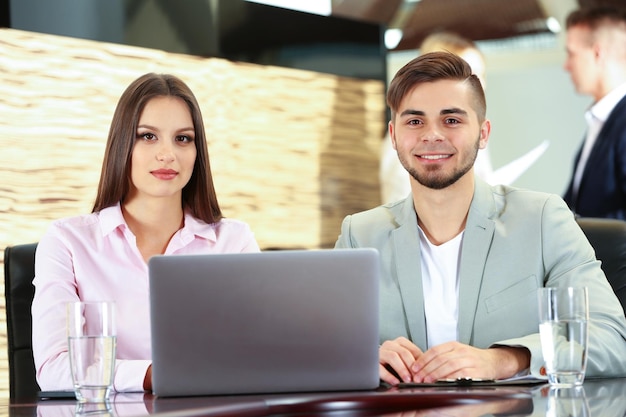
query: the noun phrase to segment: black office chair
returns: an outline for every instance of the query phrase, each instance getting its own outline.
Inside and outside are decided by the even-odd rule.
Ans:
[[[602,262],[601,266],[607,278],[624,309],[626,312],[626,221],[614,219],[594,218],[586,218],[582,217],[577,219],[579,225],[596,251],[596,257]]]
[[[34,276],[34,259],[37,243],[6,247],[4,253],[4,270],[6,315],[10,394],[10,400],[26,400],[36,398],[40,388],[36,381],[35,370],[32,347],[32,325],[31,306],[34,295],[34,287],[32,283]]]

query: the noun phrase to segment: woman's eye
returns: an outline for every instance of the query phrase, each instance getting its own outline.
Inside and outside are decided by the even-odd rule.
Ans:
[[[194,139],[190,136],[184,135],[180,135],[176,137],[176,140],[179,142],[185,142],[183,143],[193,142]]]
[[[143,134],[138,134],[138,138],[140,138],[149,141],[156,139],[156,137],[154,134],[150,133],[141,133]]]

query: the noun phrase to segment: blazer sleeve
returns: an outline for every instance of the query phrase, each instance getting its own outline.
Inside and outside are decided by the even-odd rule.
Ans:
[[[604,274],[595,256],[595,252],[569,210],[562,200],[554,196],[547,199],[542,212],[541,241],[543,246],[544,266],[545,270],[544,287],[587,287],[589,296],[589,344],[586,376],[593,377],[626,376],[626,322],[623,309]],[[496,345],[523,346],[531,351],[531,374],[539,376],[544,363],[540,342],[539,334],[535,333],[524,337],[500,341]]]

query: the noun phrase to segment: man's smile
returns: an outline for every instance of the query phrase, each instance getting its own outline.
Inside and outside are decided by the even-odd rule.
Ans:
[[[418,155],[419,158],[431,160],[437,160],[444,159],[448,158],[452,156],[451,154],[439,154],[437,155]]]

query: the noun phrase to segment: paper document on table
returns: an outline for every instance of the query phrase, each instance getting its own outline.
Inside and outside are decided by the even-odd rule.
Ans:
[[[500,168],[497,169],[492,172],[487,179],[487,183],[494,185],[498,184],[509,185],[511,184],[533,165],[546,150],[549,146],[549,140],[545,140],[525,154]]]
[[[528,385],[547,384],[548,380],[545,378],[540,378],[530,375],[526,375],[504,379],[495,380],[489,379],[478,379],[464,378],[440,380],[432,383],[418,383],[414,382],[397,384],[399,388],[435,387],[456,386],[464,387],[479,386],[496,386],[519,385]]]

